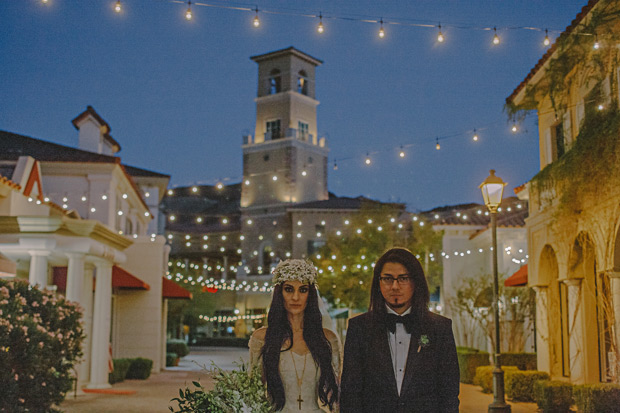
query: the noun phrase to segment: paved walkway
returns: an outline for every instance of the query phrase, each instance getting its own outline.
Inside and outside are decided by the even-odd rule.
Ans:
[[[212,388],[212,383],[207,371],[203,367],[209,368],[213,362],[218,366],[224,369],[231,369],[235,367],[235,362],[244,359],[247,363],[248,354],[246,349],[214,348],[193,349],[191,354],[182,359],[178,367],[169,368],[158,374],[152,374],[148,380],[128,380],[113,385],[113,389],[121,391],[126,390],[136,393],[130,394],[86,394],[75,397],[71,393],[59,408],[67,413],[148,413],[169,412],[170,400],[179,395],[179,389],[187,386],[193,388],[192,381],[200,381],[203,386],[208,389]],[[480,413],[487,412],[487,406],[492,402],[492,396],[481,392],[477,386],[461,384],[461,413]],[[509,403],[512,407],[512,413],[532,413],[538,411],[535,403]]]

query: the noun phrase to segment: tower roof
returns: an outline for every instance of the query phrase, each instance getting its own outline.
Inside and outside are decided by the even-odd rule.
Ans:
[[[252,56],[249,58],[258,63],[259,63],[265,60],[271,59],[289,54],[295,55],[299,58],[304,60],[316,66],[322,65],[323,61],[313,57],[299,50],[292,46],[283,49],[266,53],[261,55]]]

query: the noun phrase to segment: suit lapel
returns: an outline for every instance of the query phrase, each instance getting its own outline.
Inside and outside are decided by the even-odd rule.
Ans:
[[[419,344],[419,339],[422,334],[429,335],[425,317],[421,317],[421,319],[416,323],[412,332],[411,337],[403,381],[401,389],[401,397],[408,391],[411,386],[414,377],[421,377],[419,370],[420,362],[424,356],[424,352],[418,352]]]
[[[389,387],[389,391],[396,397],[398,397],[398,391],[396,382],[388,339],[388,335],[383,323],[375,321],[370,331],[372,331],[371,355],[375,355],[377,359],[376,363],[373,363],[378,367],[377,377],[386,379]]]

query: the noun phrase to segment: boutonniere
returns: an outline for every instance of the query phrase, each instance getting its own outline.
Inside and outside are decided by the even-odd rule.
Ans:
[[[418,347],[417,351],[418,353],[420,352],[422,348],[428,347],[430,345],[430,341],[427,335],[426,334],[422,334],[418,340]]]

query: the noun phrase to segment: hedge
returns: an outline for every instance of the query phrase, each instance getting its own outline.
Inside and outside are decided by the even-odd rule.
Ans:
[[[539,380],[534,383],[534,399],[542,413],[568,413],[573,403],[572,390],[572,384],[568,382],[545,380]]]
[[[113,359],[113,372],[109,374],[109,383],[112,384],[124,381],[126,377],[127,372],[131,364],[132,359],[124,358],[118,359]]]
[[[500,364],[503,366],[517,366],[521,370],[537,370],[537,357],[536,353],[500,353],[499,358]]]
[[[131,363],[128,370],[125,379],[136,379],[145,380],[150,376],[153,364],[152,360],[144,358],[135,358],[131,359]]]
[[[534,402],[534,384],[540,380],[549,380],[549,374],[543,371],[529,370],[518,370],[516,371],[507,371],[505,375],[505,385],[507,398],[514,401],[529,402]]]
[[[493,374],[494,366],[491,365],[487,366],[481,366],[476,368],[476,373],[474,379],[473,384],[479,385],[484,393],[492,393],[493,389]],[[504,378],[508,371],[518,371],[518,368],[514,366],[502,366],[501,368],[504,372]],[[506,382],[504,379],[504,387],[506,390]]]
[[[249,338],[229,337],[205,337],[196,339],[196,342],[192,345],[197,346],[202,346],[225,347],[234,347],[247,348],[248,346]]]
[[[460,382],[471,384],[474,383],[474,379],[476,374],[476,368],[480,366],[490,365],[489,353],[475,349],[466,347],[457,347],[457,353],[460,375]]]
[[[579,412],[588,413],[613,413],[620,412],[620,385],[616,384],[591,384],[587,385],[580,385],[573,387],[573,396]]]
[[[178,339],[169,339],[166,344],[166,353],[176,353],[180,358],[184,357],[189,354],[189,349],[187,345],[184,340]]]
[[[178,365],[177,361],[178,357],[179,356],[175,353],[168,352],[167,354],[166,352],[166,367],[174,366]]]

